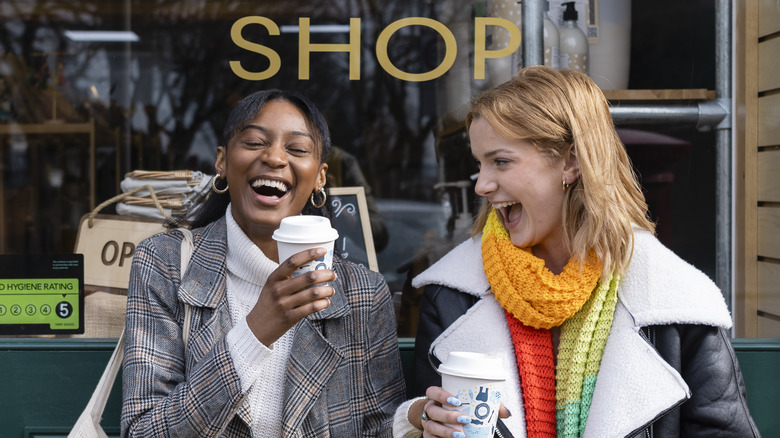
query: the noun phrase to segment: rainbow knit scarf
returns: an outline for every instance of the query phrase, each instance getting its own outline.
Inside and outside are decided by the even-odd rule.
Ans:
[[[588,261],[581,266],[572,259],[557,277],[544,267],[544,261],[533,256],[530,251],[514,247],[507,232],[493,210],[483,230],[482,244],[483,264],[494,295],[505,310],[515,349],[522,389],[528,437],[581,437],[585,426],[601,358],[611,326],[616,302],[617,277],[603,285],[597,285],[602,266],[597,262]],[[554,365],[552,339],[549,328],[561,325],[561,336],[557,367]]]
[[[556,380],[557,437],[583,437],[603,353],[612,324],[617,300],[617,288],[620,277],[612,275],[609,282],[600,284],[583,308],[562,325],[557,359]]]

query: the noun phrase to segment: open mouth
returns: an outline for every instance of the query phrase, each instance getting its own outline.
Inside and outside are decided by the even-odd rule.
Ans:
[[[252,182],[251,185],[252,189],[259,195],[267,197],[274,197],[281,198],[289,191],[289,187],[286,182],[266,179],[259,179]]]
[[[493,207],[498,210],[503,218],[505,225],[509,225],[516,221],[522,211],[522,206],[516,201],[511,201],[509,202],[505,202],[497,203],[493,204]]]

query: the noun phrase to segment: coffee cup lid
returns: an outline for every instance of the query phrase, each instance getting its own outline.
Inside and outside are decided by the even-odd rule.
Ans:
[[[446,360],[438,368],[438,372],[456,376],[489,380],[506,380],[506,375],[501,358],[497,356],[483,353],[465,352],[451,352]]]
[[[331,225],[329,219],[321,216],[302,215],[283,218],[278,229],[274,231],[273,238],[277,241],[288,243],[321,243],[333,241],[338,238],[338,232]]]

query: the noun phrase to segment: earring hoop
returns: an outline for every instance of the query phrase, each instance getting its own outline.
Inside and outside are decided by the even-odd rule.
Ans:
[[[216,181],[221,178],[219,173],[217,173],[215,177],[212,178],[212,183],[211,181],[212,189],[213,191],[218,194],[223,194],[228,191],[229,187],[229,183],[228,185],[226,180],[226,187],[222,189],[218,189],[216,185]]]
[[[565,191],[569,188],[570,184],[566,182],[565,177],[562,181],[563,192],[564,191]]]
[[[312,192],[310,199],[311,204],[316,208],[320,208],[324,206],[326,202],[327,196],[325,191],[324,188],[320,188],[319,193],[323,194],[322,195],[322,200],[318,205],[315,201],[315,193],[317,192]]]

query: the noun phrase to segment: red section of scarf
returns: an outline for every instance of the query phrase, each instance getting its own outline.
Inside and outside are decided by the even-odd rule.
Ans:
[[[542,329],[536,329],[524,325],[507,311],[506,316],[515,351],[523,394],[523,400],[528,438],[556,438],[555,383],[555,367],[553,355],[552,335],[550,330]]]

